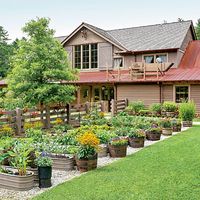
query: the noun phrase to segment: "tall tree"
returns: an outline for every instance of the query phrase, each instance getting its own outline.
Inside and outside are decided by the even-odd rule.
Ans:
[[[197,36],[197,39],[200,40],[200,19],[198,19],[195,27],[195,31]]]
[[[30,22],[26,23],[22,30],[27,34],[27,38],[22,40],[17,43],[18,47],[14,55],[11,60],[12,71],[8,76],[8,90],[12,92],[15,98],[17,97],[23,100],[24,104],[30,105],[35,106],[33,105],[43,104],[48,105],[52,103],[68,103],[74,100],[74,93],[76,89],[72,84],[61,84],[62,81],[71,81],[76,79],[76,71],[73,70],[69,64],[66,52],[59,42],[54,38],[54,30],[49,28],[49,24],[50,20],[46,18],[38,18],[35,20],[31,20]]]
[[[10,67],[9,62],[9,58],[12,54],[13,51],[12,46],[11,44],[8,44],[8,33],[1,25],[0,28],[0,78],[4,78],[6,76],[8,71]]]

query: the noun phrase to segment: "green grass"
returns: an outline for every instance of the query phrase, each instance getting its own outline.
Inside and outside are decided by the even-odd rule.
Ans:
[[[194,127],[173,137],[144,149],[136,154],[129,156],[110,165],[90,172],[72,180],[62,184],[34,198],[34,200],[199,200],[200,198],[200,126],[194,126]]]
[[[194,118],[193,121],[196,122],[200,122],[200,118]]]

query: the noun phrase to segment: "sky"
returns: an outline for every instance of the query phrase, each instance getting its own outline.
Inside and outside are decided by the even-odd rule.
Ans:
[[[198,18],[200,18],[200,0],[164,0],[166,1],[158,0],[0,0],[0,26],[3,26],[8,32],[11,40],[25,36],[21,29],[28,21],[37,17],[49,17],[51,20],[50,27],[56,31],[55,36],[64,36],[69,34],[78,26],[83,22],[86,22],[106,30],[111,29],[130,27],[162,23],[165,21],[170,22],[177,21],[178,17],[187,20],[193,20],[194,24],[196,24]]]

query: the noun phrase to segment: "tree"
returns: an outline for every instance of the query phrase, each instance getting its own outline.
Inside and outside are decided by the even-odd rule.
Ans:
[[[48,105],[54,103],[69,103],[74,100],[74,95],[76,88],[73,84],[61,84],[62,81],[72,81],[76,79],[76,71],[72,70],[68,60],[66,52],[59,42],[54,38],[54,30],[49,28],[49,24],[50,20],[45,18],[37,18],[37,20],[31,20],[30,22],[26,23],[22,30],[27,34],[27,38],[17,42],[18,47],[14,55],[11,60],[12,71],[8,76],[8,90],[14,94],[14,98],[19,98],[23,100],[24,104],[30,106],[34,106],[39,104],[43,104]]]
[[[196,35],[198,40],[200,40],[200,19],[198,19],[196,24],[195,29]]]
[[[8,71],[10,67],[9,63],[9,59],[13,52],[13,49],[11,44],[8,44],[8,33],[1,25],[0,27],[0,77],[3,78],[6,76]]]

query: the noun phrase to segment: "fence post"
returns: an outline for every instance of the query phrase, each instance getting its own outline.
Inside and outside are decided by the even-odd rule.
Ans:
[[[115,106],[116,108],[115,104],[115,100],[113,98],[111,101],[111,116],[113,117],[115,114]]]
[[[50,129],[51,125],[50,124],[50,107],[48,106],[45,107],[46,113],[46,124],[45,122],[46,129]]]
[[[104,101],[100,101],[101,111],[101,112],[105,112],[105,106]]]
[[[129,99],[125,98],[125,107],[129,106],[128,105],[128,100]]]
[[[71,105],[69,104],[67,104],[67,123],[70,124],[70,123],[71,119],[70,121],[71,117]]]
[[[23,120],[22,116],[23,112],[20,108],[16,108],[16,134],[19,135],[22,133]]]
[[[85,108],[87,115],[89,113],[90,109],[90,104],[91,103],[87,102],[85,104]]]

